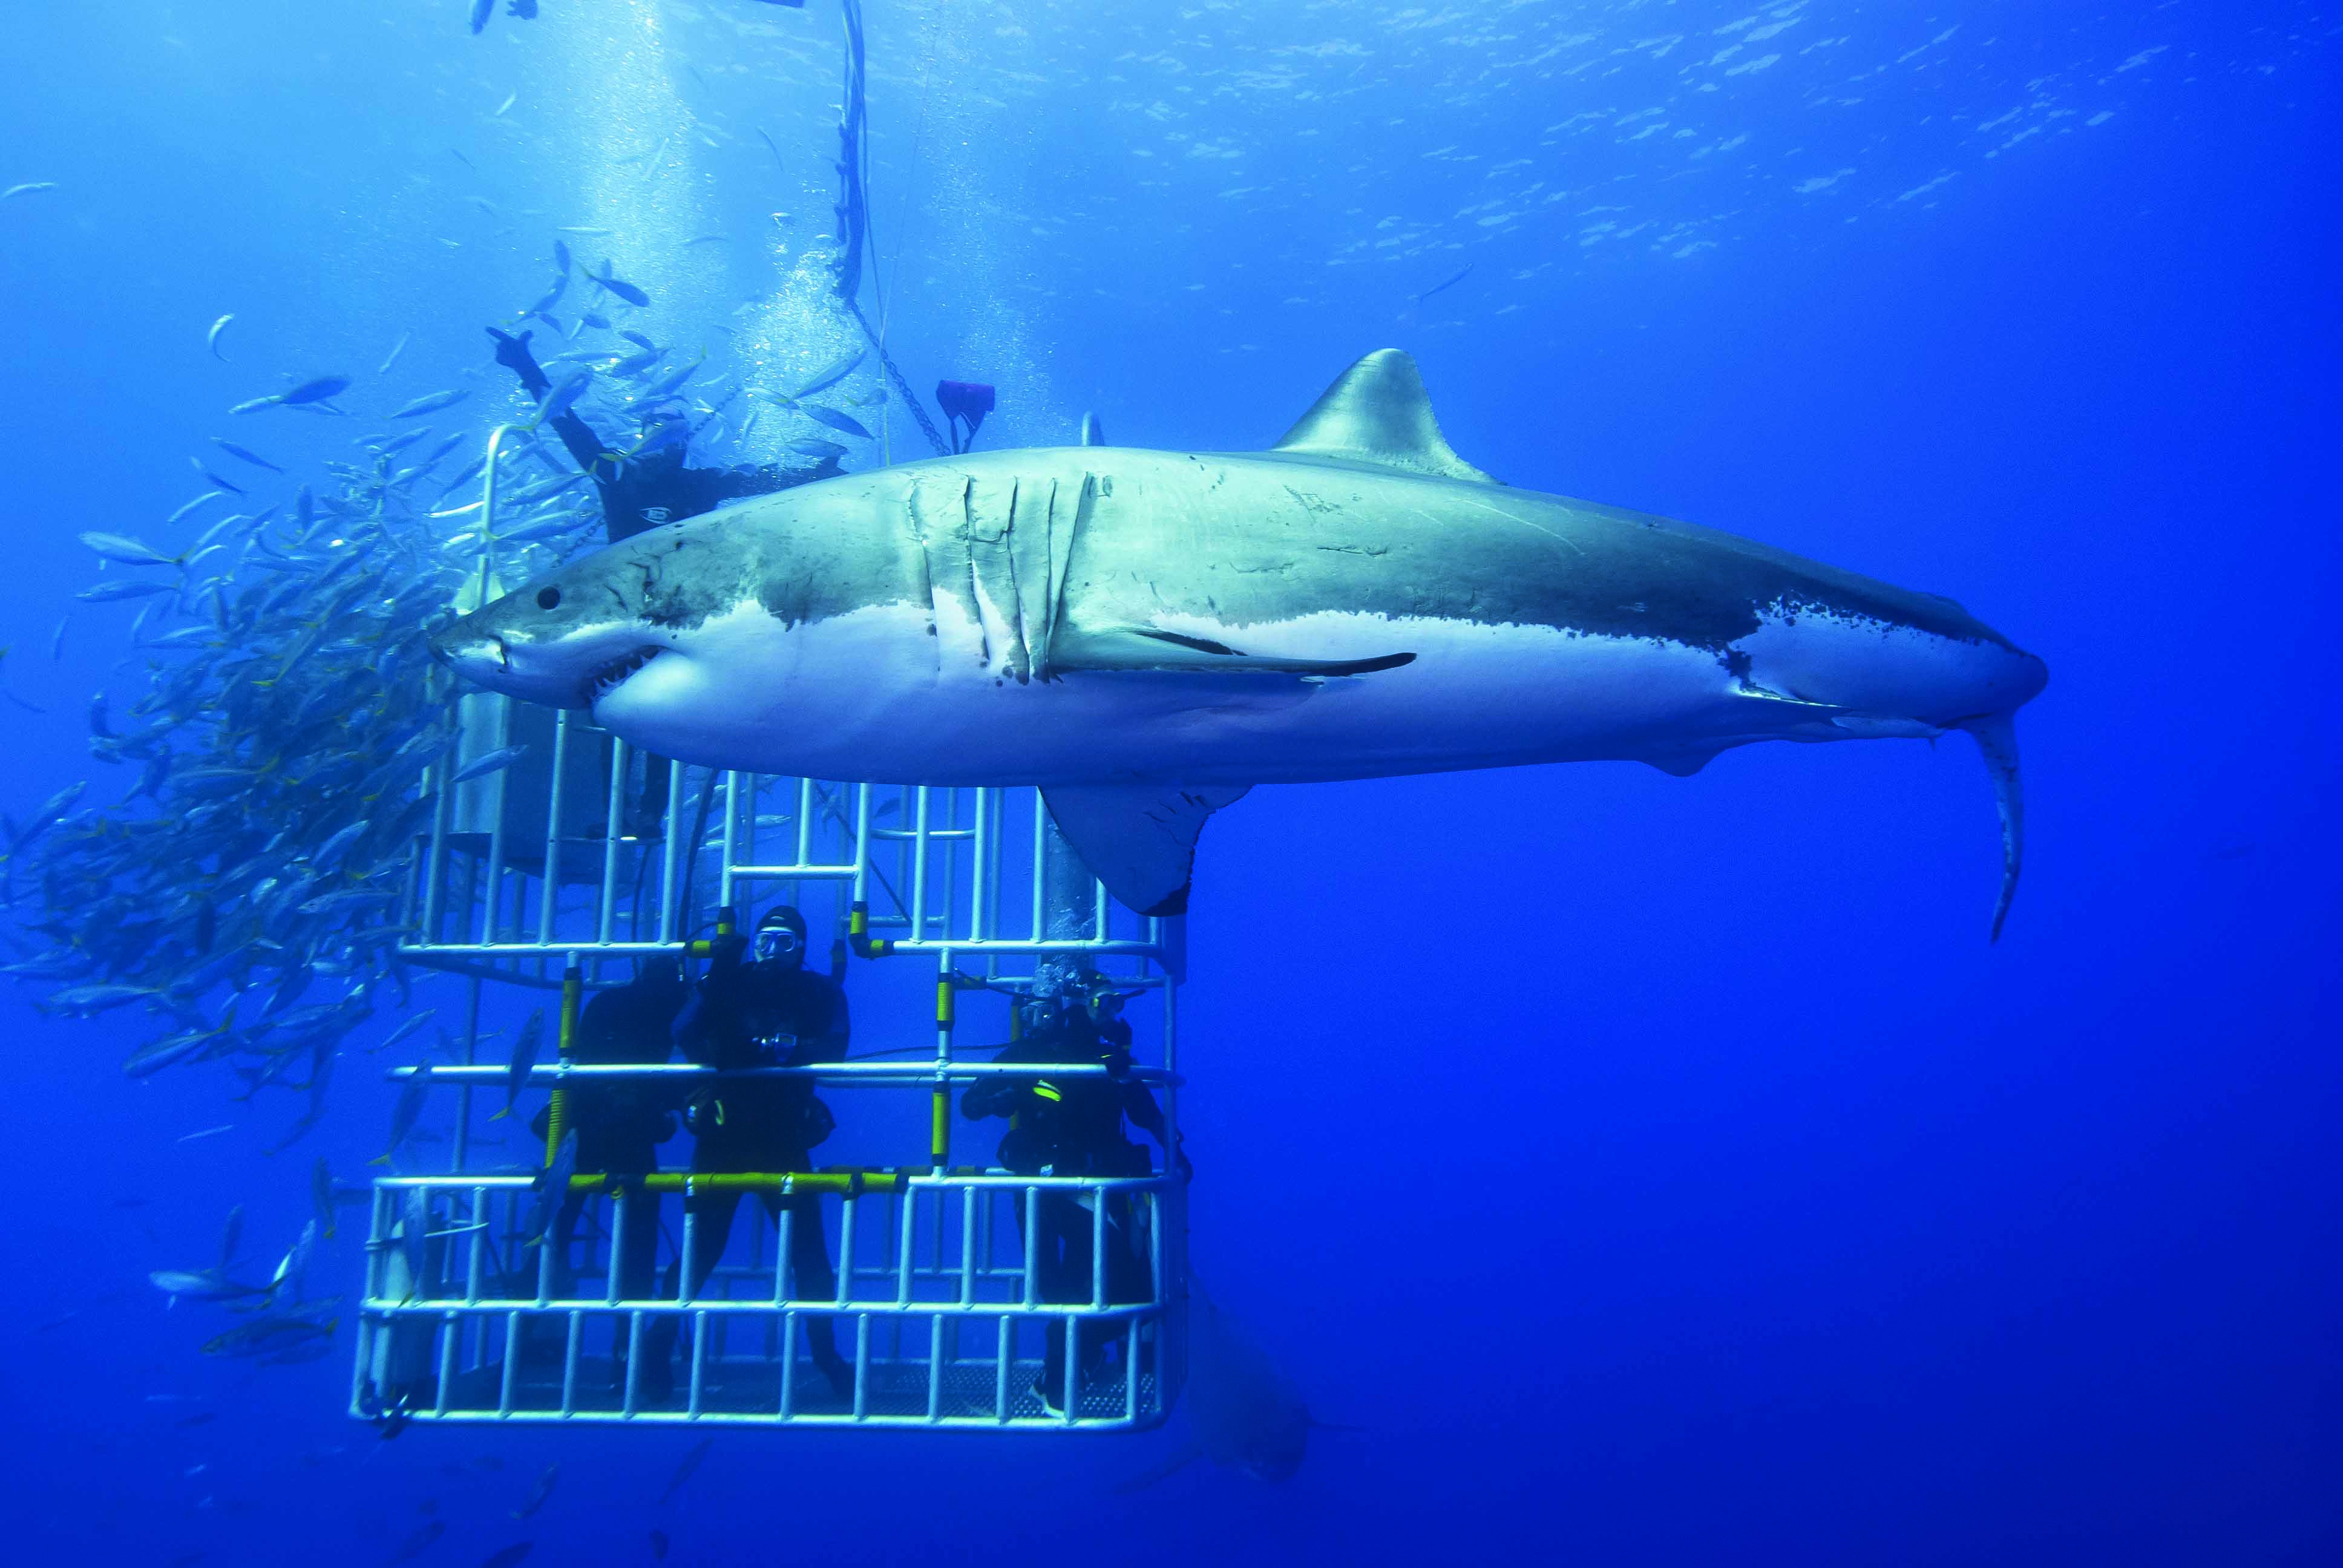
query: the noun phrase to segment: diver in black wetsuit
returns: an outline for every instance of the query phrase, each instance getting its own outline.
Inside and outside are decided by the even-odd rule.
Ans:
[[[677,1098],[654,1080],[588,1081],[565,1091],[565,1121],[577,1134],[576,1170],[609,1176],[616,1203],[625,1209],[619,1293],[627,1299],[649,1300],[656,1291],[659,1199],[644,1190],[640,1178],[658,1170],[657,1147],[677,1132]],[[626,985],[596,992],[582,1008],[568,1060],[579,1065],[641,1065],[665,1062],[672,1050],[671,1025],[689,994],[676,960],[656,956]],[[563,1199],[553,1227],[565,1263],[577,1221],[592,1192],[574,1188]],[[613,1387],[624,1388],[627,1340],[622,1332],[614,1350]],[[541,1111],[532,1131],[544,1138],[548,1112]]]
[[[677,413],[655,419],[630,452],[613,449],[576,413],[564,410],[548,421],[578,466],[593,478],[599,494],[608,541],[615,542],[659,524],[699,516],[729,502],[773,492],[841,473],[833,456],[801,469],[770,465],[739,468],[706,468],[688,466],[685,424]],[[529,330],[516,336],[490,327],[497,361],[513,371],[529,396],[542,401],[551,385],[528,347]]]
[[[802,1066],[843,1059],[850,1032],[847,998],[836,980],[804,968],[807,925],[798,910],[782,905],[766,912],[750,945],[737,935],[717,939],[709,970],[675,1027],[675,1040],[689,1060],[720,1069]],[[689,1117],[697,1141],[691,1169],[697,1172],[792,1172],[810,1170],[811,1150],[829,1136],[835,1121],[807,1077],[724,1079],[693,1100]],[[785,1196],[769,1190],[759,1194],[769,1217],[791,1211],[789,1250],[797,1299],[817,1301],[836,1296],[836,1275],[828,1252],[818,1194]],[[687,1213],[694,1218],[690,1292],[695,1300],[722,1255],[742,1192],[735,1189],[699,1191],[686,1198]],[[639,1388],[654,1402],[672,1392],[671,1357],[680,1314],[666,1314],[649,1330]],[[841,1402],[853,1398],[853,1368],[840,1355],[829,1315],[801,1314],[812,1359]],[[669,1271],[664,1294],[678,1298],[683,1265],[679,1258]]]
[[[1092,973],[1079,978],[1071,995],[1027,1002],[1027,1031],[994,1056],[995,1062],[1106,1066],[1107,1076],[996,1076],[981,1081],[963,1095],[960,1111],[966,1118],[1007,1117],[1011,1125],[998,1150],[999,1164],[1016,1175],[1143,1177],[1153,1173],[1149,1155],[1123,1133],[1125,1119],[1164,1144],[1168,1128],[1151,1091],[1131,1075],[1131,1029],[1121,1016],[1122,996],[1105,977]],[[1091,1302],[1094,1264],[1092,1213],[1069,1191],[1043,1190],[1037,1203],[1039,1295],[1043,1302],[1061,1304]],[[1144,1301],[1151,1295],[1147,1261],[1135,1244],[1129,1194],[1119,1191],[1101,1195],[1106,1205],[1105,1300],[1111,1304]],[[1062,1413],[1067,1334],[1061,1319],[1047,1330],[1044,1368],[1033,1389],[1051,1413]],[[1093,1332],[1083,1347],[1081,1372],[1085,1382],[1098,1372],[1107,1349],[1106,1335]],[[1184,1151],[1170,1148],[1170,1165],[1184,1181],[1193,1173]]]

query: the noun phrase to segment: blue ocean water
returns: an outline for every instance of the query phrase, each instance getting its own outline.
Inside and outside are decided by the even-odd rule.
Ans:
[[[690,1433],[417,1429],[389,1443],[347,1416],[347,1356],[277,1369],[201,1355],[221,1315],[161,1299],[146,1274],[206,1261],[232,1203],[266,1251],[307,1217],[309,1160],[361,1171],[397,1093],[354,1052],[319,1131],[272,1158],[298,1099],[237,1101],[221,1065],[125,1081],[133,1020],[45,1016],[37,982],[7,991],[13,1070],[6,1537],[28,1561],[367,1563],[437,1517],[427,1562],[471,1563],[526,1538],[541,1562],[644,1563],[657,1526],[677,1563],[1567,1559],[1593,1563],[2331,1563],[2343,1544],[2336,946],[2337,244],[2337,19],[2308,2],[2108,5],[911,4],[870,3],[873,290],[909,377],[995,383],[985,447],[1066,443],[1092,409],[1117,443],[1222,451],[1266,446],[1360,353],[1413,351],[1453,447],[1505,481],[1691,519],[1957,599],[2049,663],[2051,686],[2023,715],[2031,858],[2006,936],[1985,940],[1998,858],[1988,784],[1965,743],[1745,748],[1688,780],[1613,763],[1258,790],[1204,836],[1182,1019],[1196,1266],[1332,1423],[1282,1486],[1198,1466],[1132,1496],[1113,1492],[1177,1439],[734,1432],[674,1504],[653,1506]],[[197,5],[19,6],[0,48],[0,246],[15,559],[5,576],[11,817],[84,777],[107,799],[129,782],[86,755],[85,698],[141,689],[127,604],[78,606],[93,528],[184,549],[200,523],[167,524],[225,434],[299,467],[347,453],[347,422],[225,410],[311,375],[347,374],[368,418],[444,387],[474,390],[443,430],[518,410],[480,337],[540,292],[555,236],[654,292],[646,331],[777,377],[850,342],[815,276],[830,220],[840,45],[834,0],[559,0],[468,32],[466,4]],[[899,414],[850,468],[922,449]],[[559,1462],[554,1499],[516,1523],[530,1476]],[[357,1282],[350,1223],[320,1267]]]

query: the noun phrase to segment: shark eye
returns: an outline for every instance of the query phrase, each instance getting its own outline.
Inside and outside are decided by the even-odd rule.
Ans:
[[[550,610],[558,607],[561,600],[561,590],[557,587],[548,586],[539,590],[536,596],[536,601],[541,608]]]

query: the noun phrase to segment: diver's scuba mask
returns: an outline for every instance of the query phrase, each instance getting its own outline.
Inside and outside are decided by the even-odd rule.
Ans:
[[[765,962],[801,956],[804,947],[803,940],[798,932],[785,925],[759,929],[753,937],[752,952],[756,961]]]

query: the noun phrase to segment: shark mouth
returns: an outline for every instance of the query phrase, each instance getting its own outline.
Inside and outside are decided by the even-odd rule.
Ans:
[[[664,650],[656,646],[646,645],[627,655],[600,666],[587,678],[580,689],[584,706],[591,709]]]

